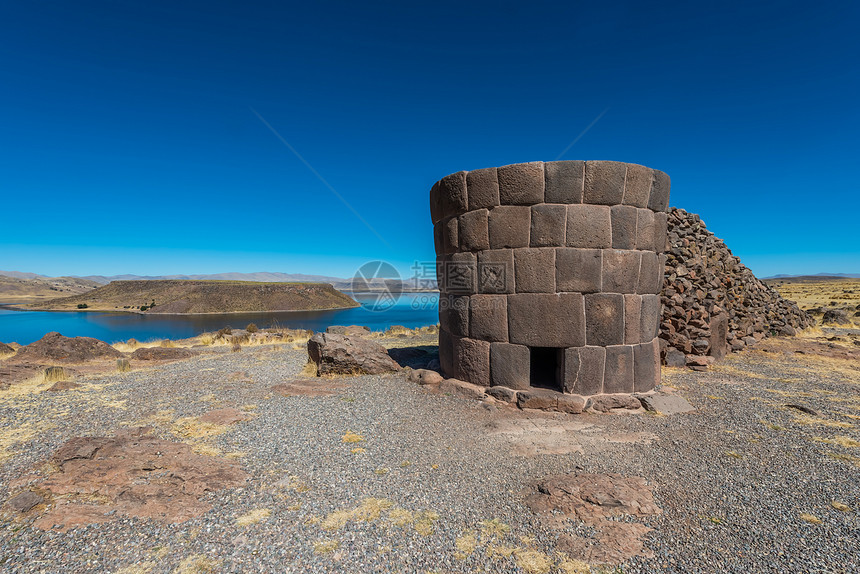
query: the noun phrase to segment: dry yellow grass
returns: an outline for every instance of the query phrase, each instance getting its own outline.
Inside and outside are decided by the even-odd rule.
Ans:
[[[355,443],[362,442],[365,440],[363,436],[359,434],[355,433],[351,431],[347,431],[342,437],[342,442],[347,443]]]
[[[502,522],[496,518],[484,520],[479,523],[483,537],[503,537],[509,533],[511,529],[510,526]]]
[[[182,438],[189,439],[201,439],[210,438],[222,434],[228,430],[229,426],[199,421],[201,420],[194,416],[181,418],[175,421],[171,429],[172,433]]]
[[[860,448],[860,441],[844,436],[837,436],[833,438],[829,438],[813,437],[813,441],[830,444],[833,444],[847,448]]]
[[[548,574],[552,567],[553,562],[551,558],[542,552],[535,550],[521,550],[517,549],[514,554],[515,554],[517,564],[522,570],[528,574]]]
[[[150,561],[146,561],[141,563],[127,566],[120,569],[116,571],[116,574],[148,574],[155,568],[156,564]]]
[[[236,523],[237,526],[244,527],[259,523],[269,517],[272,513],[271,509],[260,508],[251,511],[237,518]]]
[[[328,554],[333,552],[339,548],[339,542],[332,540],[322,540],[313,543],[314,552],[317,554]]]
[[[220,562],[201,554],[197,554],[188,557],[181,561],[178,567],[174,570],[174,574],[207,574],[216,572]]]
[[[819,280],[808,280],[786,279],[768,280],[767,283],[773,287],[784,297],[796,302],[801,309],[807,309],[819,307],[827,307],[836,302],[836,306],[855,306],[860,303],[860,279],[852,278],[840,278],[823,281]]]
[[[799,516],[800,519],[806,522],[813,524],[821,524],[822,520],[815,516],[811,514],[807,513],[801,513]]]
[[[456,551],[454,555],[457,560],[464,560],[473,553],[477,546],[478,542],[477,537],[474,532],[466,532],[455,540],[455,547]]]

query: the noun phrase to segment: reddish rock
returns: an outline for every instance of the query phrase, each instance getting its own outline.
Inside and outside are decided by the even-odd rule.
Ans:
[[[65,337],[55,331],[47,334],[41,339],[18,350],[16,354],[8,361],[37,363],[43,362],[80,363],[104,359],[116,359],[124,355],[106,343],[93,338],[85,337]]]
[[[151,347],[136,349],[131,355],[131,359],[149,361],[173,361],[186,359],[198,355],[198,353],[190,349],[175,347]]]

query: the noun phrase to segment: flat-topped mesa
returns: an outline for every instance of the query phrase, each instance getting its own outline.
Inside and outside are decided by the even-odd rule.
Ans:
[[[538,388],[586,397],[601,394],[644,392],[653,389],[660,382],[660,346],[657,339],[659,325],[670,180],[665,173],[639,165],[608,161],[558,161],[525,163],[452,174],[435,183],[430,192],[440,294],[440,363],[445,375],[483,386],[501,386],[519,390]]]

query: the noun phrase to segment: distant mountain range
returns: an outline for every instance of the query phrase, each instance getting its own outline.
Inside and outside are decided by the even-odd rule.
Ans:
[[[260,272],[250,273],[228,272],[229,273],[185,275],[142,276],[130,274],[107,276],[100,275],[78,276],[71,276],[70,278],[93,282],[99,285],[105,285],[113,281],[122,280],[218,280],[264,282],[306,282],[327,283],[339,290],[353,290],[352,279],[318,275],[296,274],[291,274],[276,272]],[[419,280],[413,277],[399,282],[388,279],[369,279],[368,286],[372,289],[384,289],[386,285],[390,289],[417,290],[436,289],[436,281]],[[33,273],[0,270],[0,275],[17,279],[31,281],[42,281],[56,279],[50,277]]]
[[[765,279],[784,279],[805,277],[830,278],[860,278],[860,273],[818,273],[816,274],[804,274],[800,275],[780,274],[762,278]]]

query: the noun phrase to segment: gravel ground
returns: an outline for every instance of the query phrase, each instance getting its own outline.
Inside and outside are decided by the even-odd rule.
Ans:
[[[490,407],[478,401],[429,393],[398,375],[353,377],[332,397],[283,397],[270,391],[271,386],[298,378],[306,360],[306,352],[285,347],[247,347],[239,354],[210,349],[198,358],[127,373],[85,377],[80,388],[62,393],[23,393],[0,400],[0,425],[14,455],[0,463],[0,487],[11,496],[10,482],[41,466],[62,443],[73,436],[110,436],[124,426],[151,423],[160,437],[179,440],[170,430],[174,420],[233,405],[255,415],[206,443],[239,461],[251,477],[244,488],[210,493],[211,511],[181,524],[123,518],[62,533],[40,531],[7,512],[0,531],[0,565],[7,572],[122,572],[209,572],[531,572],[528,558],[546,558],[558,572],[563,560],[555,553],[554,541],[562,531],[588,533],[588,528],[570,523],[562,530],[536,517],[522,503],[524,489],[540,477],[563,472],[611,472],[647,478],[663,514],[638,520],[653,528],[645,540],[655,558],[635,557],[616,569],[623,572],[860,572],[858,449],[845,439],[860,441],[860,372],[855,365],[798,355],[775,346],[775,352],[752,351],[733,356],[710,372],[664,371],[664,381],[695,404],[697,412],[667,417],[646,414],[549,416],[547,422],[567,419],[586,422],[607,435],[623,433],[655,434],[657,440],[626,442],[585,441],[577,454],[525,456],[514,455],[510,437],[488,433],[488,424],[526,415],[510,409]],[[236,520],[254,510],[265,510],[259,522],[243,525]],[[489,519],[505,523],[511,530],[491,536]],[[797,404],[817,410],[819,417],[806,416],[785,404]],[[351,444],[342,439],[348,431],[364,439]],[[831,502],[845,503],[851,510],[838,511]],[[380,499],[375,513],[367,498]]]

